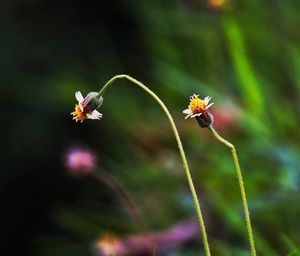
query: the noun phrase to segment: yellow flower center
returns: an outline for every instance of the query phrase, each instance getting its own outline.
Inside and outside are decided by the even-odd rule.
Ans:
[[[86,118],[86,114],[83,112],[81,110],[79,106],[80,105],[75,105],[75,111],[71,113],[73,116],[73,118],[76,122],[79,121],[83,122]]]
[[[202,113],[205,109],[206,105],[204,101],[199,98],[199,97],[195,95],[191,97],[190,101],[189,108],[192,112],[194,114]]]

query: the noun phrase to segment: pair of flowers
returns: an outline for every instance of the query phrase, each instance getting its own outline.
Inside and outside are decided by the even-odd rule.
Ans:
[[[93,92],[89,93],[84,99],[80,91],[75,93],[75,97],[79,103],[75,105],[75,111],[70,114],[73,115],[73,119],[77,122],[79,121],[82,122],[86,119],[100,119],[102,116],[102,114],[96,110],[102,105],[103,101],[103,97],[98,94],[99,93]],[[200,96],[195,94],[190,97],[190,102],[187,109],[184,110],[183,113],[186,114],[185,120],[189,117],[196,119],[201,127],[206,127],[212,123],[212,117],[209,113],[209,108],[215,103],[209,103],[212,97],[206,96],[203,100],[198,97]]]
[[[167,108],[155,93],[139,81],[127,75],[116,75],[106,83],[99,93],[93,92],[89,93],[84,99],[80,92],[76,92],[75,96],[78,102],[75,106],[75,111],[71,113],[71,114],[76,122],[82,122],[86,119],[100,119],[103,115],[96,110],[103,104],[103,99],[102,95],[107,88],[117,79],[126,79],[142,89],[153,97],[162,108],[168,117],[171,126],[176,140],[178,144],[178,148],[182,159],[183,165],[191,192],[195,206],[203,239],[203,243],[206,255],[211,256],[205,227],[197,195],[189,169],[187,161],[176,126]],[[199,98],[199,95],[194,94],[194,95],[190,97],[190,102],[187,109],[182,112],[186,114],[186,118],[190,117],[196,119],[200,127],[207,128],[218,141],[230,148],[237,173],[243,204],[247,229],[252,256],[256,256],[256,253],[253,234],[247,200],[241,172],[235,146],[220,136],[214,129],[212,125],[213,120],[212,116],[209,112],[209,108],[214,104],[210,103],[211,97],[208,96],[203,99]]]

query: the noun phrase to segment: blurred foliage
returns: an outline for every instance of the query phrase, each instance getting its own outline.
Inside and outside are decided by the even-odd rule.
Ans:
[[[161,110],[149,96],[125,81],[119,81],[107,92],[101,111],[104,117],[101,121],[78,124],[72,121],[70,115],[75,103],[74,92],[79,89],[83,94],[99,90],[104,83],[115,74],[126,73],[142,81],[160,96],[173,114],[184,144],[205,217],[213,255],[248,255],[248,246],[241,201],[232,161],[229,151],[213,139],[206,130],[200,130],[193,120],[184,120],[182,112],[188,103],[188,96],[195,92],[202,96],[211,95],[215,104],[212,110],[219,133],[233,143],[238,150],[256,235],[257,250],[260,256],[299,255],[300,239],[300,163],[299,123],[300,81],[300,67],[299,0],[227,1],[221,7],[212,6],[210,0],[144,1],[135,0],[129,1],[113,0],[96,5],[84,1],[12,0],[1,3],[0,28],[1,38],[0,47],[2,126],[2,144],[1,193],[4,205],[2,215],[3,255],[91,255],[90,245],[101,235],[111,233],[119,236],[138,231],[116,198],[106,186],[89,177],[74,179],[68,176],[63,165],[63,154],[69,146],[84,145],[94,150],[99,158],[99,164],[117,178],[132,196],[142,213],[149,231],[167,228],[178,221],[195,214],[174,139],[167,121]],[[180,248],[168,255],[198,255],[201,248],[200,237],[192,247]]]

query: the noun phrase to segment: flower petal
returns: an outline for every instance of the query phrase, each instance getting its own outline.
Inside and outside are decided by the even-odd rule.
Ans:
[[[91,113],[87,113],[86,116],[90,119],[97,120],[95,119],[100,119],[102,116],[103,115],[96,110],[95,110]]]
[[[182,112],[185,114],[189,114],[187,115],[192,114],[192,111],[190,109],[186,109]]]
[[[96,110],[95,109],[92,113],[92,115],[93,115],[95,119],[100,119],[102,116],[102,114]]]
[[[194,93],[191,97],[190,95],[190,99],[198,98],[200,96]]]
[[[202,114],[203,113],[199,113],[191,115],[192,119],[193,118],[197,116],[201,116]]]
[[[91,113],[86,113],[87,118],[90,119],[94,119]]]
[[[209,108],[213,105],[214,105],[214,103],[210,103],[209,105],[205,107],[205,110]]]
[[[208,104],[211,99],[212,98],[208,96],[203,99],[205,100],[203,100],[206,105]]]
[[[75,93],[75,97],[80,104],[84,99],[80,91],[78,91]]]

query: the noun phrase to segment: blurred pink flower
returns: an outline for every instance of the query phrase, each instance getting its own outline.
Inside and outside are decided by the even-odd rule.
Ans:
[[[125,250],[123,243],[117,238],[113,236],[109,235],[107,235],[103,237],[97,242],[96,248],[101,248],[101,254],[104,256],[116,256],[118,255]]]
[[[71,148],[67,153],[65,157],[65,164],[68,169],[72,175],[82,175],[92,173],[96,167],[96,158],[94,154],[90,150],[82,148]]]
[[[95,256],[127,256],[125,255],[137,256],[154,255],[155,253],[160,255],[162,253],[177,247],[179,247],[192,240],[199,235],[200,230],[198,224],[196,220],[192,219],[178,223],[172,227],[166,230],[158,232],[142,234],[129,235],[122,238],[119,238],[111,236],[105,236],[101,238],[96,242],[95,247]]]
[[[240,114],[237,108],[236,108],[232,105],[224,103],[225,104],[221,105],[212,112],[212,113],[214,117],[214,127],[219,130],[224,130],[228,129],[229,130],[233,129],[236,125],[239,118]]]

